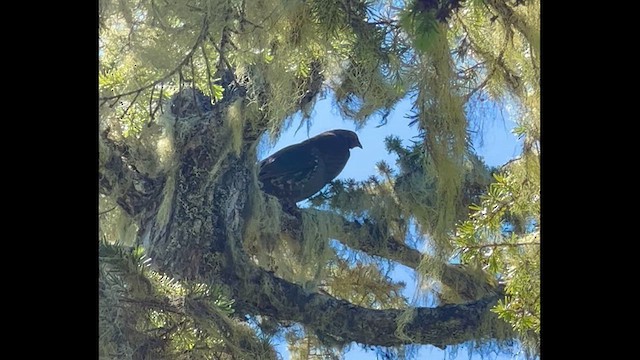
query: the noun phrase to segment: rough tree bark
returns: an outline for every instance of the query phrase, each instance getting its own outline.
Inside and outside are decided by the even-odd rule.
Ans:
[[[477,298],[479,293],[487,296],[465,304],[441,306],[437,308],[415,308],[411,320],[405,321],[407,313],[402,310],[376,310],[363,308],[324,294],[309,292],[302,287],[279,278],[272,273],[255,265],[243,249],[242,242],[248,218],[252,213],[251,192],[255,190],[255,148],[257,139],[265,130],[258,121],[245,127],[242,150],[239,154],[232,150],[230,131],[224,121],[229,104],[243,99],[244,91],[231,89],[228,82],[225,100],[213,106],[197,109],[187,106],[174,107],[176,114],[174,129],[174,155],[178,164],[174,173],[153,177],[137,172],[128,161],[126,151],[102,133],[102,141],[110,147],[110,158],[100,169],[100,190],[105,193],[118,192],[118,202],[128,214],[139,220],[139,235],[155,267],[160,271],[180,279],[226,285],[235,300],[236,314],[267,315],[279,321],[294,321],[306,325],[325,337],[341,343],[355,341],[364,344],[390,346],[412,343],[427,344],[443,347],[479,338],[499,338],[504,331],[486,323],[500,323],[489,310],[500,297],[496,292],[484,292],[474,288],[461,290],[470,293],[467,298]],[[412,267],[417,267],[421,254],[392,239],[369,239],[355,236],[363,225],[336,218],[344,223],[344,231],[336,235],[337,239],[354,248],[393,259]],[[443,281],[455,285],[467,276],[462,269],[445,265]],[[160,217],[158,211],[163,200],[170,204],[168,216]],[[300,227],[294,219],[282,226]],[[187,102],[193,94],[173,99]],[[399,323],[404,324],[401,332],[397,331]],[[134,181],[117,181],[125,177]]]

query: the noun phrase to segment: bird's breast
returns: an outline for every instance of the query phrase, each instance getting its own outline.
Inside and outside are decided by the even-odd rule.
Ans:
[[[327,154],[321,158],[322,166],[324,169],[324,178],[327,182],[331,181],[341,173],[345,166],[350,156],[349,150],[347,149],[344,151],[340,151],[340,149],[336,149],[329,154]]]

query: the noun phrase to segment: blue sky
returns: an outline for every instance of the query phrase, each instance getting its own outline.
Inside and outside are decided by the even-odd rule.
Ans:
[[[272,147],[263,147],[259,155],[261,159],[286,146],[303,141],[324,131],[334,129],[349,129],[357,132],[364,149],[352,148],[350,159],[338,178],[352,178],[356,180],[363,180],[377,173],[375,164],[382,159],[395,168],[396,156],[387,153],[384,144],[385,136],[394,135],[402,139],[404,145],[408,145],[411,138],[417,135],[417,128],[408,126],[409,120],[403,116],[410,113],[411,105],[407,100],[401,101],[390,115],[386,125],[379,127],[379,119],[371,119],[368,125],[356,131],[355,124],[342,119],[337,110],[332,107],[331,98],[327,97],[316,104],[311,120],[312,124],[308,132],[306,124],[297,130],[299,121],[295,122],[289,129],[282,134],[278,142]],[[520,154],[521,142],[510,132],[516,125],[504,111],[504,107],[491,102],[485,102],[474,107],[470,114],[470,120],[473,129],[477,130],[472,144],[488,166],[500,166]],[[455,359],[459,360],[480,359],[480,355],[469,356],[466,348],[461,348],[455,357],[447,355],[444,351],[431,346],[420,346],[416,359]],[[415,274],[413,270],[398,264],[391,273],[392,279],[404,281],[407,285],[403,294],[409,299],[417,302]],[[345,360],[377,359],[374,351],[367,352],[355,343],[345,355]],[[285,340],[281,339],[276,347],[285,360],[289,358]],[[483,359],[518,359],[513,355],[489,355]]]

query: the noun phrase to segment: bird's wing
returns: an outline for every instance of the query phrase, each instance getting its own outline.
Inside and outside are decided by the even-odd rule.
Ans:
[[[288,147],[279,151],[262,161],[261,160],[259,176],[261,180],[269,180],[277,178],[287,179],[287,181],[299,182],[305,180],[317,170],[319,162],[319,158],[316,150],[303,147],[294,148]]]

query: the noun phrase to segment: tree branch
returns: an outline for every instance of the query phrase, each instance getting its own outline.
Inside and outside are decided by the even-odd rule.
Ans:
[[[500,338],[504,336],[502,332],[509,333],[508,326],[498,319],[496,315],[488,310],[497,303],[499,295],[492,295],[472,303],[442,306],[435,308],[413,308],[413,316],[406,320],[408,312],[398,309],[378,310],[364,308],[324,294],[307,292],[302,287],[279,278],[273,274],[247,262],[241,265],[247,276],[243,279],[236,278],[239,271],[233,271],[221,279],[233,289],[237,310],[257,315],[267,315],[281,321],[293,321],[301,323],[312,329],[321,337],[344,344],[352,341],[375,346],[395,346],[412,343],[423,344],[431,344],[442,348],[479,338]]]
[[[536,55],[540,53],[540,43],[539,32],[534,30],[530,25],[526,23],[524,19],[503,1],[493,0],[486,0],[485,3],[503,19],[506,28],[508,26],[513,26],[529,43],[533,48]]]
[[[152,178],[138,171],[133,164],[128,163],[128,158],[129,148],[124,144],[117,143],[108,138],[109,128],[100,134],[101,152],[107,153],[105,161],[100,161],[99,168],[99,192],[106,195],[111,195],[115,194],[115,200],[126,213],[131,216],[137,214],[145,208],[148,204],[157,199],[157,195],[162,191],[166,177],[160,176],[156,178]]]
[[[532,241],[532,242],[510,243],[496,243],[488,244],[473,246],[465,246],[464,249],[468,249],[479,250],[487,248],[491,248],[493,249],[503,247],[516,247],[521,246],[536,245],[540,246],[540,242],[538,242]]]
[[[114,96],[98,97],[102,101],[101,105],[110,100],[117,100],[125,96],[136,94],[136,98],[141,92],[154,87],[157,85],[162,83],[177,73],[180,69],[188,63],[202,42],[204,40],[208,30],[208,21],[206,13],[202,25],[201,31],[194,45],[189,52],[181,62],[174,69],[164,76],[157,80],[149,84],[135,90],[130,91],[125,93],[113,95]],[[135,98],[133,102],[131,103],[135,102]]]
[[[302,212],[312,212],[330,217],[332,223],[342,223],[342,227],[337,229],[334,233],[328,235],[355,250],[362,251],[370,255],[377,256],[395,261],[413,269],[418,270],[423,257],[429,255],[423,254],[390,236],[384,236],[370,223],[361,223],[354,221],[350,221],[337,214],[326,211],[321,211],[314,209],[303,209]],[[442,263],[440,276],[435,276],[446,286],[452,289],[461,297],[462,301],[471,301],[476,300],[488,294],[493,294],[499,291],[488,283],[479,275],[459,265]],[[302,223],[296,218],[284,216],[283,228],[290,235],[300,239],[301,235]]]
[[[115,206],[110,209],[105,211],[99,212],[98,216],[99,215],[100,216],[110,212],[116,209],[118,207],[116,206]]]

